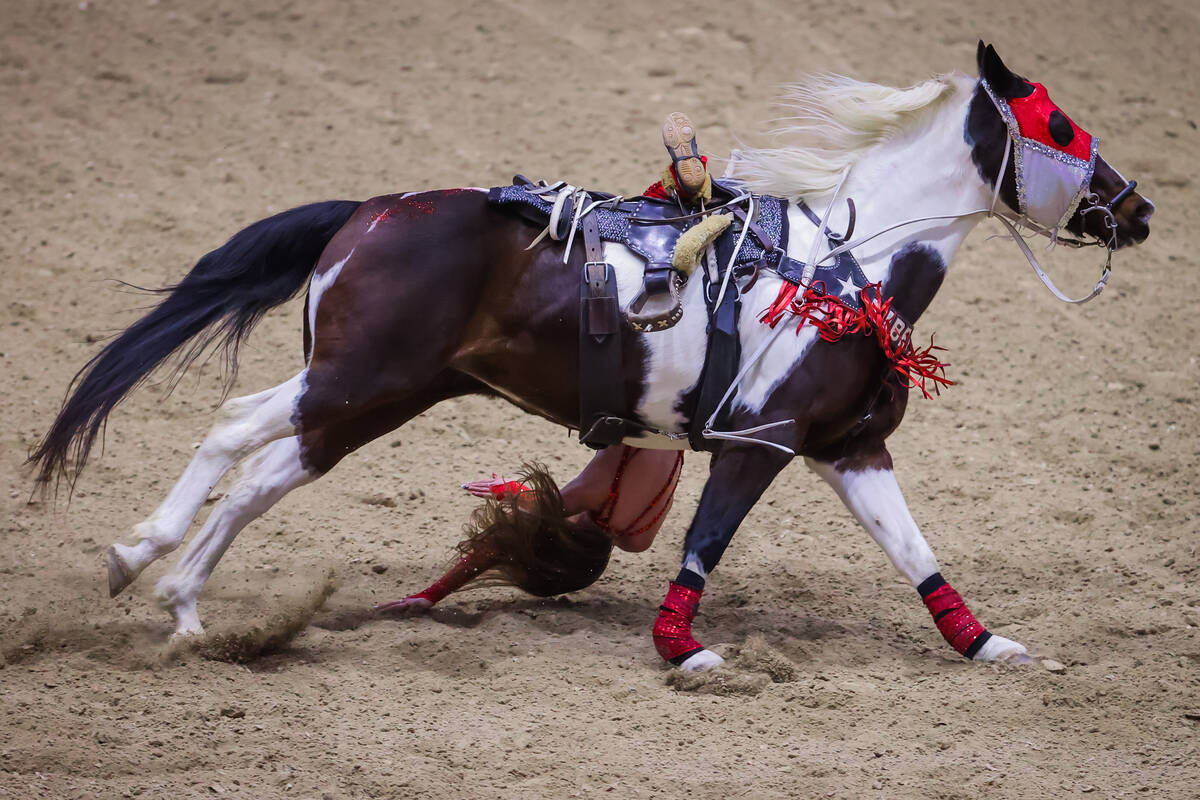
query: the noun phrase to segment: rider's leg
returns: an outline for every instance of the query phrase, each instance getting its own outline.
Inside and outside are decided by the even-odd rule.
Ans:
[[[672,157],[672,164],[664,178],[664,185],[669,181],[674,183],[682,201],[689,203],[699,198],[706,200],[711,199],[711,180],[708,175],[705,164],[699,154],[694,127],[688,117],[683,112],[674,112],[668,116],[662,131],[663,143]]]

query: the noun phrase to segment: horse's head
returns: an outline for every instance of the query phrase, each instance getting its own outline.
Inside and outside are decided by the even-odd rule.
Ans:
[[[1149,221],[1155,205],[1136,191],[1136,182],[1130,182],[1099,156],[1095,139],[1076,124],[1051,101],[1044,87],[1009,71],[992,46],[980,41],[977,53],[980,80],[969,108],[965,134],[972,149],[972,158],[985,182],[992,186],[1003,167],[999,199],[1013,211],[1048,229],[1064,228],[1077,236],[1092,236],[1114,249],[1143,242],[1149,234]]]

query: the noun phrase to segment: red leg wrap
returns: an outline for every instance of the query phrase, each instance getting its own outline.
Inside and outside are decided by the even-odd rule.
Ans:
[[[661,606],[653,628],[653,638],[656,649],[662,658],[678,665],[689,656],[704,648],[692,636],[691,627],[702,593],[671,581],[667,595]]]
[[[933,617],[938,628],[947,642],[959,653],[969,658],[973,657],[990,635],[965,604],[958,592],[948,584],[944,583],[924,597],[924,602]]]

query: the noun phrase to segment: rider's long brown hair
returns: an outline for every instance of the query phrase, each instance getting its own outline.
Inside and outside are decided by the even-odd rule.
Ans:
[[[556,484],[542,463],[524,464],[520,479],[531,491],[522,495],[520,503],[511,497],[500,500],[490,499],[474,511],[464,530],[467,537],[457,545],[457,550],[466,559],[477,553],[494,553],[498,558],[497,564],[479,583],[508,583],[536,596],[546,597],[580,590],[594,583],[606,569],[613,546],[611,537],[584,515],[584,521],[569,519],[564,512],[562,497]]]

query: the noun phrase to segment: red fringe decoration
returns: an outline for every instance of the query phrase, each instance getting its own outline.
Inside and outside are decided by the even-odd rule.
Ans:
[[[933,344],[933,335],[928,346],[919,350],[912,345],[910,330],[894,338],[892,332],[895,315],[891,308],[893,298],[883,299],[879,282],[860,289],[861,310],[855,310],[833,295],[827,293],[822,282],[816,281],[798,297],[800,285],[784,282],[775,301],[760,317],[760,321],[773,328],[788,314],[800,317],[797,335],[806,323],[813,325],[823,340],[834,343],[846,336],[860,333],[874,337],[891,364],[893,372],[905,387],[919,389],[926,399],[940,393],[940,388],[955,384],[945,376],[945,368],[951,365],[939,360],[934,353],[946,349]]]

